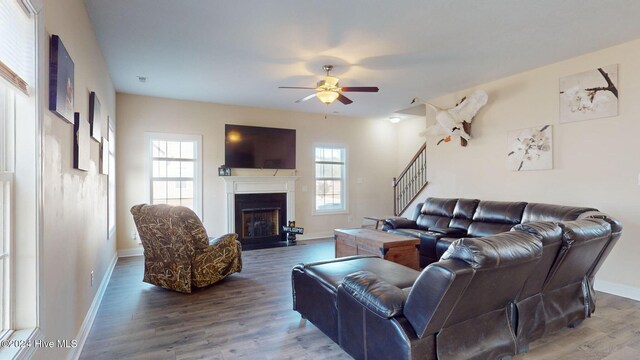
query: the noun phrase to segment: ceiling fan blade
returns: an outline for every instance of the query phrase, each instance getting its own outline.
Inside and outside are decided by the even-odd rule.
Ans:
[[[341,91],[346,92],[378,92],[380,88],[376,87],[343,87],[342,86]]]
[[[315,89],[315,87],[293,87],[281,86],[277,88],[286,89]]]
[[[353,101],[348,98],[345,96],[341,94],[340,93],[337,99],[339,101],[346,105],[351,104]]]
[[[315,92],[314,94],[311,94],[307,96],[296,101],[294,102],[297,103],[298,103],[306,101],[310,99],[311,99],[316,96]]]

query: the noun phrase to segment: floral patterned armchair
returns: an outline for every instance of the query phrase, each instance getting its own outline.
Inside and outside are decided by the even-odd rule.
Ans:
[[[240,272],[242,268],[241,253],[241,246],[237,238],[237,234],[227,234],[210,240],[202,223],[193,211],[183,206],[173,206],[164,204],[154,205],[140,204],[132,207],[131,211],[144,249],[145,265],[143,281],[152,284],[165,288],[185,293],[191,293],[192,286],[199,287],[204,287],[212,284],[235,272]]]

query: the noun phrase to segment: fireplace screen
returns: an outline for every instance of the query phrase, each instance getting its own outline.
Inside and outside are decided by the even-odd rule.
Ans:
[[[279,225],[280,212],[280,208],[259,208],[255,209],[242,209],[242,238],[246,239],[251,238],[270,237],[279,235],[280,223]]]
[[[287,242],[282,233],[282,226],[286,224],[287,206],[286,193],[251,193],[249,194],[235,194],[234,227],[234,232],[238,234],[238,238],[242,245],[242,250],[265,248],[277,246],[286,246]]]

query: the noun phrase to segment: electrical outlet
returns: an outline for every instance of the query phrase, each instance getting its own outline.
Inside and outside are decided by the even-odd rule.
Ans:
[[[137,235],[136,231],[132,231],[131,233],[131,237],[134,241],[135,240],[137,239]]]
[[[348,216],[347,220],[349,224],[350,223],[354,220],[353,219],[352,216]]]
[[[93,287],[94,279],[94,271],[92,270],[90,274],[90,279],[91,287]]]

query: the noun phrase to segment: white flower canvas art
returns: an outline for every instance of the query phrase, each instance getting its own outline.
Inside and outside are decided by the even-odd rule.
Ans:
[[[560,91],[560,122],[562,123],[616,116],[618,115],[618,64],[607,66],[561,78],[559,83]]]
[[[552,137],[552,125],[543,125],[541,126],[511,131],[508,135],[508,149],[507,156],[509,169],[513,171],[538,170],[545,170],[553,168]]]

